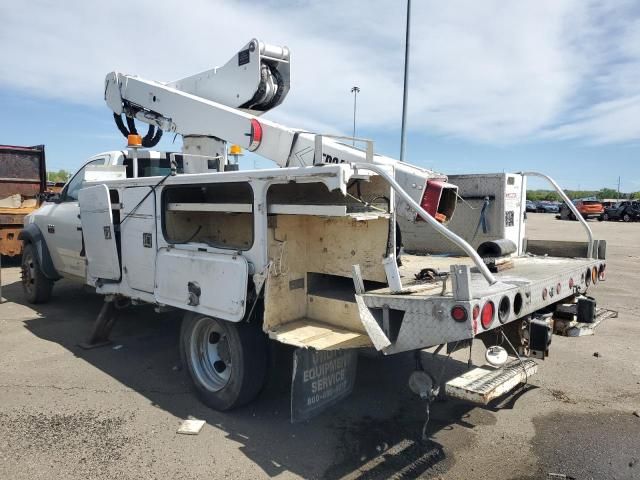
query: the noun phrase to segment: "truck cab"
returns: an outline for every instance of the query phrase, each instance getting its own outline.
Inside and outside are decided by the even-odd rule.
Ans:
[[[149,150],[127,149],[103,152],[89,158],[70,178],[59,193],[48,197],[41,207],[24,217],[24,229],[20,234],[20,239],[27,244],[31,243],[36,251],[28,253],[23,260],[23,270],[27,285],[32,285],[32,293],[28,295],[32,301],[47,301],[51,291],[52,282],[60,278],[66,278],[84,283],[86,279],[86,261],[79,202],[79,193],[88,181],[107,179],[141,178],[167,175],[171,173],[172,162],[177,173],[202,173],[218,171],[220,163],[210,157],[172,152],[165,152]],[[36,289],[35,284],[37,278],[42,287]],[[40,291],[40,296],[35,295],[36,290]]]

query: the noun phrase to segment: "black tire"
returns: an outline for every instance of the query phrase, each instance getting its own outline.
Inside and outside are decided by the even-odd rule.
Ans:
[[[603,221],[609,221],[610,219],[609,214],[605,213],[601,217]]]
[[[216,410],[229,410],[245,404],[254,399],[263,387],[266,379],[268,360],[268,349],[266,336],[257,325],[243,322],[237,323],[222,320],[191,312],[187,312],[183,318],[180,335],[180,352],[183,363],[187,368],[194,384],[197,394],[206,405]]]
[[[628,223],[629,222],[631,221],[631,218],[629,214],[627,213],[625,213],[622,218],[623,221]]]
[[[25,296],[28,302],[33,304],[44,303],[50,300],[53,286],[53,282],[44,276],[40,267],[36,252],[35,246],[30,243],[26,243],[23,248],[21,264],[21,282]]]

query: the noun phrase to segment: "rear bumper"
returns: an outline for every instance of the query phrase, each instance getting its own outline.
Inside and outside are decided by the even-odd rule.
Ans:
[[[592,272],[595,267],[598,278],[600,270],[605,268],[605,260],[587,259],[536,257],[521,257],[514,260],[514,268],[502,272],[497,275],[499,282],[491,287],[476,273],[472,273],[473,297],[467,301],[457,300],[450,291],[441,295],[441,284],[435,285],[436,290],[419,290],[395,295],[384,291],[373,291],[356,296],[360,316],[368,335],[376,348],[386,354],[398,353],[471,338],[480,333],[498,328],[502,325],[525,317],[541,309],[574,295],[576,287],[583,290],[593,285]],[[479,315],[474,318],[474,307],[481,311],[488,302],[493,302],[495,313],[490,323],[483,327]],[[455,321],[450,313],[455,305],[465,309],[467,315],[465,321]]]
[[[605,213],[601,211],[602,212],[580,212],[583,217],[586,218],[597,218],[603,215]]]

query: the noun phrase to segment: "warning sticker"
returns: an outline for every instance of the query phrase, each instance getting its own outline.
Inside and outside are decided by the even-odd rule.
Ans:
[[[356,374],[357,362],[357,352],[353,350],[319,351],[308,349],[296,349],[293,358],[293,368],[291,398],[291,418],[292,422],[302,421],[313,417],[349,395],[353,389]]]

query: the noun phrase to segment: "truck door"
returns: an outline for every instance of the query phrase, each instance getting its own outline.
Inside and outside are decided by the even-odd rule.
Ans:
[[[99,280],[119,281],[121,277],[120,262],[117,249],[109,191],[106,185],[102,184],[82,189],[79,193],[79,202],[82,230],[84,237],[87,266],[87,281],[94,285]]]
[[[89,165],[101,165],[105,163],[106,157],[94,158],[86,164],[74,175],[61,192],[59,200],[49,205],[42,215],[36,215],[35,220],[45,239],[50,252],[56,270],[62,274],[85,278],[85,260],[82,254],[82,235],[78,195],[83,186],[85,168]]]
[[[134,289],[154,293],[156,253],[157,249],[156,226],[155,192],[149,187],[133,187],[124,189],[122,196],[121,228],[122,261],[124,275],[129,286]]]

